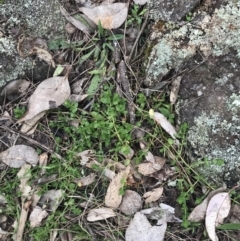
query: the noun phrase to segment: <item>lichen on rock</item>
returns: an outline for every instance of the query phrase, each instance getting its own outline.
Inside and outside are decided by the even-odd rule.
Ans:
[[[18,55],[17,48],[17,39],[20,34],[23,34],[28,36],[45,38],[47,40],[55,38],[64,38],[64,19],[59,8],[61,1],[53,0],[54,1],[40,0],[36,1],[32,0],[26,0],[22,1],[14,0],[7,0],[2,4],[0,6],[0,19],[2,19],[1,25],[4,30],[0,39],[0,88],[8,82],[18,78],[28,78],[35,81],[40,81],[47,77],[49,69],[49,66],[44,62],[37,59],[29,58],[22,58]]]
[[[240,102],[240,64],[240,3],[233,0],[223,4],[210,15],[206,12],[201,11],[194,14],[192,21],[184,24],[179,24],[179,28],[168,32],[167,34],[154,34],[160,36],[150,55],[145,82],[145,85],[153,88],[157,84],[165,77],[169,77],[169,73],[181,73],[183,65],[185,71],[182,77],[178,103],[176,107],[179,124],[187,122],[189,126],[189,131],[187,135],[187,139],[189,144],[187,151],[189,158],[194,162],[206,160],[208,164],[199,166],[197,170],[200,174],[212,184],[216,186],[221,186],[223,182],[227,183],[230,187],[240,183]],[[222,160],[220,166],[218,160]]]

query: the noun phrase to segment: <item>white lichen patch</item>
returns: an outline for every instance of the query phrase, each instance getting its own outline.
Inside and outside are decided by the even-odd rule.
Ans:
[[[227,5],[219,7],[221,8],[216,10],[211,18],[207,13],[200,13],[201,20],[199,20],[199,14],[195,14],[195,20],[165,35],[161,38],[150,54],[147,70],[147,75],[145,83],[147,85],[157,84],[171,69],[177,70],[183,63],[195,55],[196,51],[200,50],[202,54],[206,57],[210,55],[215,56],[219,56],[227,54],[232,49],[236,50],[238,56],[240,56],[240,8],[239,3],[235,3],[230,0]],[[220,81],[227,81],[227,77]]]
[[[234,113],[238,113],[236,112],[240,113],[240,92],[239,95],[238,95],[234,93],[230,96],[230,97],[227,103],[227,108]]]

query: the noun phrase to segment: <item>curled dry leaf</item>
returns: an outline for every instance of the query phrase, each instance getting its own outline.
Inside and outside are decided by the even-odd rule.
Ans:
[[[87,79],[88,78],[84,78],[80,79],[71,85],[71,90],[72,94],[77,94],[75,95],[81,94],[82,90],[83,91],[82,87],[84,83]]]
[[[209,193],[207,197],[203,200],[201,204],[197,205],[190,214],[188,218],[188,221],[193,222],[199,222],[203,220],[204,220],[205,217],[208,204],[211,198],[218,193],[222,192],[226,190],[227,189],[222,187],[220,188],[219,188],[210,192]]]
[[[149,111],[149,113],[150,117],[154,119],[158,124],[160,124],[163,129],[174,139],[176,139],[176,136],[175,135],[177,134],[175,129],[172,125],[166,118],[165,116],[158,112],[154,112],[151,108]]]
[[[14,168],[19,168],[23,166],[23,165],[27,163],[33,165],[31,166],[36,166],[38,162],[39,158],[37,152],[31,147],[23,145],[16,145],[11,147],[5,151],[1,153],[0,154],[0,161],[4,162],[7,165]]]
[[[63,199],[63,191],[59,189],[60,190],[50,190],[45,193],[41,198],[39,201],[39,204],[43,205],[47,205],[48,208],[49,206],[48,210],[55,212],[53,211],[57,211],[56,210]]]
[[[18,179],[19,177],[20,183],[19,187],[22,194],[22,197],[25,198],[29,198],[30,194],[31,188],[28,184],[28,182],[31,177],[30,168],[31,170],[31,165],[28,164],[24,164],[21,168],[17,174]]]
[[[60,10],[64,17],[74,26],[78,29],[84,32],[85,33],[89,33],[87,34],[94,32],[95,29],[97,29],[97,25],[95,25],[89,17],[82,14],[83,15],[77,15],[81,18],[79,20],[73,17],[62,7],[60,7]]]
[[[111,217],[115,217],[116,216],[115,212],[112,209],[108,208],[103,208],[105,207],[101,208],[95,209],[90,210],[87,217],[87,221],[92,222],[102,220],[104,220]]]
[[[105,205],[113,208],[118,208],[122,200],[122,196],[119,192],[120,190],[123,186],[130,172],[130,166],[128,166],[125,170],[117,174],[112,180],[107,190],[107,193],[105,197]]]
[[[170,98],[170,102],[172,105],[175,104],[177,99],[180,86],[180,83],[182,78],[183,77],[179,76],[173,80],[171,87]]]
[[[28,110],[24,116],[24,117],[17,121],[20,122],[25,121],[33,118],[33,117],[46,110],[56,108],[62,104],[65,100],[67,100],[70,94],[70,88],[69,84],[68,79],[66,76],[60,77],[61,76],[58,76],[47,79],[40,83],[34,92],[31,96],[29,101]]]
[[[150,175],[162,169],[166,162],[166,159],[165,158],[161,158],[161,157],[156,156],[154,157],[155,161],[155,162],[142,163],[138,165],[138,172],[143,175],[146,176]]]
[[[78,8],[86,15],[96,24],[100,23],[98,22],[100,21],[103,28],[106,29],[115,29],[119,27],[123,24],[127,17],[128,9],[128,4],[126,3],[115,3],[111,4],[102,5],[92,8],[85,8],[87,7]]]
[[[167,223],[163,221],[162,225],[160,226],[152,226],[149,222],[145,215],[139,212],[137,212],[134,216],[134,217],[131,221],[126,231],[125,236],[126,241],[140,240],[141,241],[150,241],[148,240],[155,241],[163,241],[164,239],[165,234],[167,226]]]
[[[37,206],[36,205],[32,211],[29,217],[30,225],[31,228],[39,227],[41,224],[42,220],[46,218],[48,216],[48,212],[47,211],[42,209],[41,207]]]
[[[41,167],[41,171],[40,175],[43,176],[41,175],[45,174],[46,170],[45,168],[47,165],[48,160],[48,156],[47,152],[42,153],[39,157],[39,166]]]
[[[55,63],[52,56],[46,49],[40,48],[35,46],[33,49],[33,54],[37,55],[38,58],[45,61],[46,62],[51,66],[54,68],[55,68]]]
[[[119,207],[119,210],[123,212],[123,213],[127,215],[131,215],[137,212],[138,211],[142,208],[142,201],[141,197],[137,192],[130,190],[126,190],[123,197],[122,201]]]
[[[14,99],[19,97],[22,93],[26,91],[30,84],[30,82],[24,79],[19,79],[11,82],[6,85],[1,92],[0,96],[6,96],[8,100],[14,100]]]
[[[212,197],[209,203],[207,208],[205,221],[206,229],[210,239],[213,241],[218,241],[218,238],[215,231],[215,227],[223,223],[224,217],[225,219],[228,215],[231,207],[231,203],[229,193],[223,192],[219,193]]]
[[[76,181],[77,185],[80,187],[87,186],[93,183],[95,180],[96,175],[93,173],[91,173],[91,174],[85,177],[83,177],[79,180]]]
[[[126,148],[127,150],[125,153],[125,148],[120,150],[119,153],[125,157],[127,159],[131,160],[134,155],[134,150],[130,147],[129,146]]]
[[[86,150],[82,152],[77,154],[78,155],[76,156],[81,158],[81,160],[80,164],[84,166],[85,165],[91,160],[94,158],[94,152],[95,154],[94,150]]]
[[[156,188],[151,191],[147,192],[142,196],[145,198],[146,198],[145,203],[149,203],[154,202],[158,200],[159,200],[162,195],[163,191],[163,187],[158,187],[160,188]]]
[[[32,135],[35,131],[37,127],[38,121],[44,116],[46,112],[44,111],[40,113],[35,116],[31,119],[25,121],[21,127],[20,132],[27,135]]]
[[[80,95],[72,94],[71,94],[68,99],[73,102],[78,102],[76,103],[80,102],[89,96],[88,94],[82,94],[84,95],[78,94]]]

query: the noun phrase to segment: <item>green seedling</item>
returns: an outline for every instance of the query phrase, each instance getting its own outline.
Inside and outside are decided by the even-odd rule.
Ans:
[[[17,119],[21,119],[19,118],[23,117],[24,113],[25,115],[26,109],[25,107],[17,107],[13,109],[14,117]]]
[[[128,26],[137,23],[135,24],[140,25],[142,24],[142,20],[144,15],[147,11],[147,9],[145,8],[141,9],[139,5],[136,4],[135,3],[131,9],[131,14],[128,16],[127,23]]]

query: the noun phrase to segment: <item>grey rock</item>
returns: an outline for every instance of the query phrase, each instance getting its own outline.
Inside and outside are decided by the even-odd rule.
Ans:
[[[42,61],[30,57],[22,58],[18,55],[17,48],[17,39],[20,34],[24,34],[33,37],[40,37],[49,40],[55,38],[63,38],[64,34],[64,23],[65,21],[59,9],[59,1],[55,0],[51,1],[41,0],[36,1],[32,0],[21,1],[17,0],[6,0],[4,4],[0,4],[0,19],[2,19],[0,29],[2,33],[0,39],[0,88],[10,81],[19,78],[28,78],[31,80],[38,81],[43,80],[49,75],[49,65]]]
[[[145,82],[145,86],[152,86],[156,85],[172,72],[179,73],[183,70],[190,70],[184,72],[179,93],[180,97],[177,107],[179,124],[187,122],[189,126],[189,131],[187,137],[189,145],[187,151],[191,160],[194,161],[205,160],[204,165],[200,165],[197,169],[198,173],[213,185],[221,186],[224,181],[230,186],[240,183],[240,171],[239,167],[240,159],[240,86],[239,67],[240,61],[240,24],[238,20],[240,17],[240,4],[234,0],[231,0],[217,8],[211,16],[206,12],[202,11],[195,14],[192,21],[181,26],[166,34],[154,34],[159,38],[150,55]]]
[[[149,8],[150,18],[152,18],[155,20],[172,21],[176,22],[179,21],[184,18],[188,14],[197,6],[199,5],[199,0],[150,0],[149,4]]]

